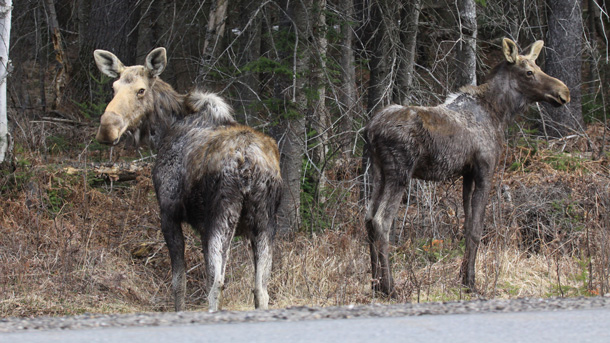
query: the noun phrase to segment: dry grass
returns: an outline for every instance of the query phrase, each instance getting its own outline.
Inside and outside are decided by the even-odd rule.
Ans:
[[[398,295],[396,299],[373,298],[370,289],[370,263],[362,221],[365,205],[359,201],[359,179],[344,176],[356,174],[358,160],[340,168],[342,175],[331,175],[328,200],[318,217],[302,232],[279,237],[275,246],[274,265],[270,289],[271,307],[306,306],[328,306],[377,302],[440,301],[467,299],[477,296],[500,298],[590,295],[608,292],[610,256],[608,157],[595,160],[576,151],[587,151],[587,140],[581,137],[566,147],[559,143],[533,149],[521,143],[507,150],[504,166],[500,168],[487,212],[485,241],[479,251],[477,271],[478,295],[465,293],[459,285],[458,272],[462,256],[461,227],[463,223],[459,184],[434,184],[414,182],[402,208],[395,221],[392,251],[392,259]],[[81,150],[67,152],[50,148],[44,152],[23,147],[17,171],[0,178],[0,317],[11,316],[58,315],[97,312],[171,311],[169,259],[159,227],[158,211],[148,168],[135,181],[113,184],[98,182],[89,170],[71,175],[65,171],[67,166],[87,167],[85,161],[108,155],[86,146]],[[253,267],[247,241],[236,239],[233,244],[224,293],[223,309],[240,310],[253,308]],[[206,310],[205,276],[198,238],[187,227],[188,303],[189,310]],[[137,157],[116,150],[114,156]]]

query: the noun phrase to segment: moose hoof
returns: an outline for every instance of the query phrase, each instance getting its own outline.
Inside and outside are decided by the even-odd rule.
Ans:
[[[473,280],[465,280],[463,279],[461,283],[462,285],[462,290],[467,294],[477,294],[477,290],[475,286],[475,284]]]
[[[397,294],[394,288],[393,287],[391,288],[381,287],[377,284],[378,285],[373,285],[372,289],[373,293],[373,296],[388,299],[397,299]]]

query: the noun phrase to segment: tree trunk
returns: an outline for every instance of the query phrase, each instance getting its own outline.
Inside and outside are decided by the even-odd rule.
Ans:
[[[476,7],[475,0],[457,0],[458,20],[458,27],[460,34],[457,44],[456,57],[456,90],[462,86],[467,85],[476,85],[476,42],[477,34]]]
[[[57,108],[61,103],[65,86],[67,81],[66,79],[69,74],[69,62],[65,53],[63,41],[58,22],[55,7],[54,0],[45,0],[44,2],[47,13],[48,23],[50,33],[55,54],[55,59],[56,63],[54,79],[55,101],[54,99],[53,108]]]
[[[202,63],[203,69],[201,74],[203,77],[204,82],[207,81],[207,75],[216,62],[220,48],[218,47],[225,32],[225,24],[227,16],[227,7],[230,0],[214,0],[211,6],[203,49],[203,59]]]
[[[595,31],[603,40],[605,44],[608,44],[607,38],[608,34],[607,26],[609,22],[608,17],[605,13],[607,13],[607,8],[606,4],[607,0],[589,0],[588,8],[589,10],[589,16],[593,23],[591,24],[595,27]],[[602,11],[605,12],[602,16]],[[591,32],[594,32],[592,29]]]
[[[86,29],[80,33],[84,38],[80,40],[79,55],[79,64],[75,64],[75,73],[72,84],[76,87],[90,86],[78,93],[84,92],[75,100],[80,101],[84,97],[94,98],[89,89],[98,88],[91,84],[92,80],[90,74],[98,75],[93,57],[93,52],[96,48],[110,51],[120,58],[125,65],[132,65],[136,63],[138,36],[137,25],[140,19],[140,2],[133,2],[129,0],[92,0],[90,9],[87,13],[89,18],[80,18],[86,22]]]
[[[385,33],[385,29],[383,21],[383,14],[381,10],[381,3],[373,0],[370,5],[370,16],[368,24],[364,31],[364,36],[369,38],[366,44],[366,49],[369,54],[369,67],[370,73],[369,80],[367,106],[367,111],[371,117],[379,109],[385,105],[384,99],[384,78],[386,77],[385,62],[384,58],[385,54],[383,47]]]
[[[11,20],[12,0],[0,0],[0,163],[4,162],[6,158],[9,146],[9,142],[7,110],[7,82],[10,64],[9,55]]]
[[[403,105],[408,105],[410,101],[411,91],[413,81],[417,35],[419,20],[419,16],[421,8],[421,0],[408,0],[403,2],[403,6],[400,10],[400,43],[398,49],[398,66],[396,87],[394,91],[394,102]]]
[[[383,0],[373,1],[369,4],[369,17],[364,17],[365,22],[368,20],[361,37],[369,39],[365,43],[365,50],[369,56],[369,79],[367,105],[367,113],[370,119],[374,116],[376,111],[387,105],[387,101],[384,101],[384,79],[387,75],[385,60],[386,53],[383,42],[386,35],[386,29],[383,20],[382,6],[387,3]],[[369,178],[370,172],[366,166],[369,165],[368,146],[365,144],[362,155],[362,169],[364,173],[363,178],[365,180]],[[360,200],[366,200],[370,191],[370,184],[365,181],[362,186],[360,194]]]
[[[325,203],[325,197],[322,191],[324,189],[327,182],[325,171],[329,140],[329,132],[331,124],[330,115],[325,103],[326,97],[326,57],[328,46],[326,23],[326,0],[316,0],[313,9],[314,19],[313,36],[315,44],[314,56],[311,67],[312,73],[312,86],[316,90],[316,94],[309,122],[315,134],[311,142],[307,142],[306,146],[314,146],[313,151],[313,161],[316,170],[313,171],[314,179],[316,185],[315,198],[318,203]]]
[[[571,102],[565,106],[555,108],[548,105],[544,106],[546,114],[545,119],[545,130],[547,135],[554,137],[559,137],[583,130],[583,123],[581,103],[581,52],[583,35],[581,1],[575,0],[547,0],[547,13],[548,31],[545,43],[546,49],[545,69],[548,74],[561,80],[567,85],[571,93]]]
[[[91,9],[90,1],[86,0],[75,0],[76,2],[75,4],[77,20],[78,36],[78,43],[79,51],[83,50],[86,43],[86,37],[85,33],[87,30],[89,25],[88,21]],[[74,69],[80,68],[76,65]],[[72,71],[76,74],[75,70]]]
[[[340,105],[341,117],[339,123],[339,132],[335,133],[339,136],[339,149],[342,153],[343,157],[347,158],[351,157],[351,147],[353,140],[353,131],[352,124],[358,104],[357,100],[355,59],[353,46],[354,40],[354,28],[349,24],[355,20],[354,0],[341,0],[340,7],[343,11],[345,17],[342,21],[341,28],[342,39],[341,44],[341,76]]]
[[[39,53],[36,59],[38,65],[39,73],[39,94],[42,113],[47,113],[46,85],[46,71],[48,68],[48,60],[45,53]],[[44,22],[44,16],[40,8],[36,8],[35,15],[39,22]],[[41,30],[36,30],[36,42],[42,42],[42,37]],[[41,52],[47,50],[43,48]]]
[[[283,38],[294,39],[293,44],[285,44],[286,49],[279,52],[281,61],[292,68],[292,75],[279,75],[275,87],[276,98],[283,99],[283,104],[280,108],[280,117],[279,134],[274,135],[279,138],[281,158],[281,168],[284,185],[281,202],[278,209],[278,229],[284,233],[297,231],[300,224],[301,189],[303,157],[305,153],[305,138],[306,134],[305,115],[307,108],[307,98],[305,93],[306,79],[310,58],[306,45],[310,38],[307,28],[309,21],[306,15],[312,7],[312,0],[296,1],[283,0],[280,5],[283,11],[280,15],[281,21],[279,26],[280,34]]]
[[[138,36],[138,31],[136,26],[140,18],[140,6],[128,0],[115,0],[111,1],[103,0],[92,0],[87,29],[85,32],[85,40],[81,46],[81,54],[92,55],[94,49],[102,49],[110,51],[120,58],[126,65],[133,65],[136,63]]]

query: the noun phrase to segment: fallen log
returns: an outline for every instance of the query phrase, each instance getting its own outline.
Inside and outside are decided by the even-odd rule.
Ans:
[[[70,166],[63,169],[67,174],[72,175],[93,171],[95,177],[106,181],[117,182],[121,182],[132,181],[149,169],[151,163],[135,163],[123,162],[125,163],[97,164],[93,164],[88,168],[77,168]]]

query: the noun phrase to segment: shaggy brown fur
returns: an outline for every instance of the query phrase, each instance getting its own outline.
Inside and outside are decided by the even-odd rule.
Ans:
[[[534,62],[544,44],[540,40],[533,45],[528,55],[518,55],[515,43],[505,38],[503,44],[505,60],[493,69],[486,83],[478,87],[470,86],[463,88],[460,93],[451,96],[444,104],[434,107],[409,107],[393,105],[379,111],[366,126],[366,134],[374,176],[372,195],[365,220],[370,246],[373,282],[373,289],[391,296],[393,289],[393,284],[388,256],[389,233],[403,193],[410,178],[439,181],[463,177],[463,203],[465,216],[464,235],[467,244],[461,271],[462,283],[471,289],[475,287],[475,258],[481,237],[484,213],[492,178],[504,139],[504,129],[511,119],[523,112],[528,104],[537,101],[546,101],[558,106],[569,102],[569,90],[562,82],[545,74]]]
[[[115,95],[102,117],[97,139],[107,144],[116,144],[124,133],[131,132],[137,141],[148,140],[158,151],[156,163],[153,170],[153,180],[161,212],[162,231],[169,250],[172,266],[172,282],[176,311],[184,311],[186,283],[184,253],[184,240],[181,223],[188,222],[201,236],[208,277],[208,301],[210,311],[218,311],[231,240],[236,233],[249,238],[254,252],[255,274],[255,308],[267,308],[269,299],[267,286],[271,270],[273,240],[276,227],[276,215],[282,181],[280,174],[278,146],[273,139],[248,127],[236,123],[231,114],[231,108],[217,95],[194,91],[186,96],[177,94],[169,85],[158,78],[166,63],[165,49],[157,48],[148,55],[144,66],[125,67],[111,52],[96,50],[95,57],[100,70],[110,76],[119,78],[114,84]]]

